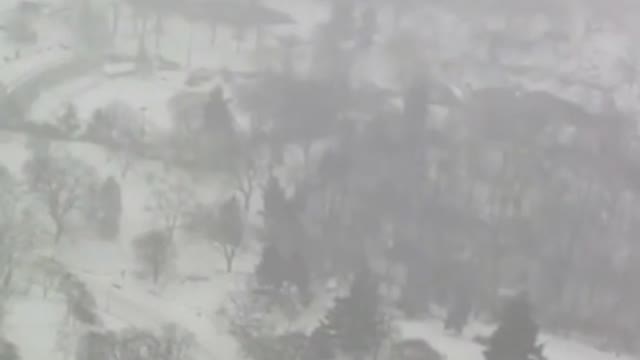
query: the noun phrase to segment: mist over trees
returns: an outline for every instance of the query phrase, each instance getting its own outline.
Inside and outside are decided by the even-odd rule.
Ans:
[[[43,299],[61,299],[66,321],[59,334],[66,356],[89,360],[192,360],[198,339],[184,326],[216,321],[215,331],[227,331],[245,357],[254,360],[383,360],[416,350],[423,358],[441,360],[448,355],[426,340],[404,340],[396,327],[403,321],[441,321],[446,336],[470,340],[470,324],[481,322],[496,325],[486,336],[476,336],[486,360],[544,360],[547,356],[541,334],[581,337],[615,351],[638,354],[640,334],[640,249],[635,238],[640,223],[638,97],[638,57],[631,18],[640,14],[640,7],[617,0],[607,7],[596,1],[438,0],[310,0],[326,14],[304,36],[279,29],[296,21],[260,1],[220,2],[152,0],[100,1],[81,0],[69,3],[66,18],[83,57],[105,59],[119,37],[132,37],[135,45],[126,58],[135,64],[133,72],[118,76],[169,83],[179,74],[180,80],[157,113],[137,105],[135,100],[106,102],[88,117],[70,103],[47,127],[23,119],[11,129],[49,139],[28,144],[21,172],[0,166],[0,308],[27,283],[39,283]],[[124,269],[110,269],[109,290],[122,295],[126,286],[152,286],[155,296],[197,280],[213,289],[213,276],[238,283],[227,314],[198,314],[184,324],[168,325],[158,332],[135,327],[108,332],[95,290],[77,268],[67,268],[54,257],[85,237],[102,239],[101,245],[130,249],[137,282],[126,278]],[[224,32],[232,35],[236,53],[261,58],[270,46],[278,59],[250,70],[195,68],[193,45],[204,29],[213,49]],[[38,40],[29,17],[15,16],[4,27],[7,36],[22,44]],[[116,170],[85,162],[83,154],[59,150],[65,142],[100,147]],[[168,30],[174,21],[186,27],[184,59],[168,59]],[[179,272],[193,248],[213,252],[195,275]],[[0,335],[0,360],[20,359],[13,337]],[[165,114],[169,130],[150,131],[149,123]],[[139,204],[130,199],[132,184],[147,197]],[[131,232],[124,228],[131,223],[144,228]],[[38,245],[54,256],[40,256]],[[26,267],[35,275],[17,276]],[[146,223],[132,214],[144,211]]]

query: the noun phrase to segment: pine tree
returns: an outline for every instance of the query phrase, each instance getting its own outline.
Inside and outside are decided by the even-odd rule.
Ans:
[[[334,358],[335,354],[335,350],[333,346],[331,337],[327,330],[326,326],[321,325],[314,330],[308,340],[307,346],[302,353],[301,360],[325,360]]]
[[[265,223],[268,223],[272,224],[277,222],[277,220],[281,218],[286,206],[286,197],[283,189],[277,177],[271,176],[268,181],[263,195]]]
[[[107,239],[114,239],[119,233],[122,208],[121,189],[117,180],[113,177],[109,177],[102,185],[100,191],[100,204],[99,225],[99,231],[102,236]]]
[[[465,293],[458,292],[449,310],[445,324],[445,329],[450,330],[458,334],[462,333],[468,321],[471,310],[471,303],[469,297]]]
[[[485,359],[490,360],[518,360],[545,359],[542,354],[543,346],[537,344],[538,327],[532,318],[531,307],[526,294],[520,294],[509,301],[506,306],[502,315],[501,322],[489,340],[488,348],[484,352]]]
[[[234,135],[234,123],[235,121],[224,92],[221,87],[216,87],[210,92],[207,100],[204,106],[203,112],[204,116],[203,126],[203,130],[208,130],[212,132],[212,134],[220,134],[223,136],[229,136]]]
[[[459,273],[455,278],[453,288],[450,294],[449,305],[449,309],[445,323],[445,329],[453,331],[458,334],[462,333],[469,319],[472,309],[470,285],[471,281],[464,263],[456,263]]]
[[[368,7],[362,12],[360,22],[358,33],[360,44],[363,48],[367,49],[373,44],[374,38],[376,34],[377,28],[377,13],[375,7]]]
[[[380,299],[378,291],[378,283],[370,271],[363,271],[356,275],[349,294],[345,297],[337,299],[333,307],[329,312],[324,322],[321,326],[322,330],[329,334],[335,346],[345,354],[358,358],[377,353],[378,345],[385,335],[386,327],[381,311]]]
[[[145,42],[144,36],[142,36],[139,41],[138,46],[136,57],[136,67],[139,72],[146,75],[150,74],[153,70],[153,62],[150,55]]]
[[[405,254],[399,254],[406,265],[406,282],[403,289],[402,297],[400,301],[400,307],[406,316],[411,317],[416,317],[429,312],[432,295],[433,286],[428,276],[425,275],[429,273],[429,268],[423,257],[421,256],[422,252],[414,247],[400,246],[399,249]]]
[[[261,260],[256,269],[256,279],[260,285],[270,287],[276,290],[280,290],[284,283],[285,279],[284,259],[277,247],[272,243],[266,245],[263,251]]]
[[[296,288],[303,304],[307,304],[310,300],[311,295],[310,292],[310,277],[308,265],[300,251],[295,251],[292,256],[289,262],[289,280]]]

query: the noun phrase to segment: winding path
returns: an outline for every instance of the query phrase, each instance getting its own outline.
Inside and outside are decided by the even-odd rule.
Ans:
[[[196,339],[196,344],[195,354],[198,359],[209,360],[217,357],[232,358],[235,352],[235,342],[229,335],[215,329],[212,319],[208,317],[200,317],[192,311],[177,304],[173,304],[158,297],[133,288],[120,289],[113,287],[111,279],[91,275],[75,273],[89,286],[97,299],[99,308],[109,315],[122,320],[126,323],[145,328],[160,329],[164,324],[173,323],[192,333]]]

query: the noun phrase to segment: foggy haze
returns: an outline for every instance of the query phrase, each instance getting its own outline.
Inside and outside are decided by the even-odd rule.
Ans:
[[[635,359],[640,355],[640,179],[640,53],[638,49],[640,4],[623,0],[0,0],[0,360],[590,360]]]

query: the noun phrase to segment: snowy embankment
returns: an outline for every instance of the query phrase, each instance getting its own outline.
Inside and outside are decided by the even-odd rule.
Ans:
[[[59,85],[52,88],[44,94],[38,97],[29,109],[27,116],[29,120],[39,124],[48,123],[52,121],[63,112],[65,108],[65,104],[71,103],[74,98],[90,91],[94,88],[101,85],[105,78],[100,74],[92,74],[63,82]]]
[[[101,318],[114,318],[128,326],[157,329],[168,323],[174,323],[195,335],[198,342],[196,353],[198,359],[210,359],[217,356],[231,358],[236,354],[235,341],[222,329],[217,329],[211,316],[226,299],[228,293],[242,283],[237,276],[217,273],[209,282],[198,285],[177,284],[163,292],[166,296],[147,293],[145,282],[135,280],[124,282],[119,272],[124,269],[127,274],[135,274],[136,267],[131,248],[131,239],[155,225],[157,218],[144,209],[153,195],[153,187],[149,183],[150,178],[162,178],[166,180],[185,177],[179,170],[166,171],[156,162],[141,160],[123,182],[123,219],[120,240],[113,243],[93,239],[91,234],[73,233],[63,244],[52,249],[53,253],[73,273],[86,282],[98,302]],[[19,177],[24,162],[28,155],[26,136],[4,133],[4,140],[0,145],[0,161]],[[104,165],[97,169],[101,178],[119,173],[116,165],[109,161],[110,154],[100,147],[84,144],[55,143],[88,163]],[[177,277],[195,272],[216,273],[211,267],[218,255],[214,248],[208,246],[179,256],[182,261],[178,264]],[[57,321],[48,325],[48,333],[42,335],[45,339],[25,354],[24,359],[40,359],[42,355],[54,350],[48,340],[55,339],[56,329],[61,326]],[[190,187],[199,200],[205,201],[225,192],[224,187],[212,185],[212,179],[200,182],[192,182]],[[25,328],[30,324],[40,324],[40,320],[36,321],[24,310],[12,314],[7,329],[12,330]],[[59,317],[64,311],[64,305],[59,306],[51,300],[37,299],[27,303],[36,308],[57,306],[51,315]],[[32,347],[29,341],[15,340],[21,348]],[[198,299],[183,301],[185,295],[197,294]],[[220,257],[217,268],[221,268],[224,260]],[[48,247],[46,240],[39,247]],[[193,264],[208,264],[205,268]],[[186,252],[189,246],[181,246]],[[113,286],[118,283],[119,289]]]
[[[4,64],[0,68],[0,83],[3,84],[7,93],[12,93],[21,86],[43,73],[72,61],[74,57],[73,53],[69,49],[61,48],[43,49],[41,52],[32,54],[29,56]]]
[[[493,327],[477,323],[469,324],[464,336],[455,336],[444,331],[441,323],[433,321],[402,321],[396,325],[402,338],[423,339],[429,342],[433,347],[446,356],[446,360],[484,360],[483,352],[485,347],[473,341],[474,336],[491,334]],[[603,352],[578,342],[543,333],[539,341],[544,344],[544,354],[548,360],[633,360],[633,357],[625,356],[618,356],[611,353]]]

